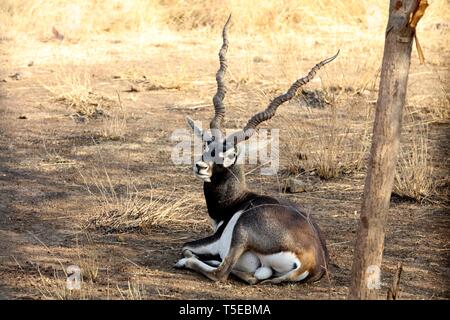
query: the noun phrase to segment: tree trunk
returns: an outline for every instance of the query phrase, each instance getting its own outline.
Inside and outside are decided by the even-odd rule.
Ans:
[[[389,17],[386,33],[380,83],[373,132],[371,152],[365,184],[359,225],[355,247],[349,299],[372,299],[377,298],[379,292],[381,280],[381,265],[384,246],[385,230],[398,153],[400,140],[402,113],[405,100],[413,39],[415,30],[409,24],[410,16],[418,6],[417,0],[390,0]]]

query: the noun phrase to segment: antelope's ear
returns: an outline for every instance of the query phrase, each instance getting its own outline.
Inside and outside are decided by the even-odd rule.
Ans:
[[[186,120],[189,126],[193,131],[195,135],[201,138],[202,138],[203,134],[203,130],[199,127],[196,124],[190,117],[186,117]]]

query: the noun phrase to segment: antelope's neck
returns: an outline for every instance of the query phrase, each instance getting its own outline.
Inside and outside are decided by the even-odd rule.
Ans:
[[[204,182],[204,193],[208,210],[209,216],[218,223],[221,221],[231,217],[235,212],[241,209],[242,205],[242,199],[245,199],[249,193],[246,186],[244,170],[243,165],[234,165],[220,173],[215,173],[211,178],[211,182]]]

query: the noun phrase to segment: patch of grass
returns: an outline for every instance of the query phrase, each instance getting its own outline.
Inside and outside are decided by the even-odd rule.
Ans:
[[[428,130],[426,126],[420,124],[413,127],[410,134],[410,143],[402,143],[397,164],[393,190],[394,194],[402,198],[413,199],[419,202],[430,200],[436,194],[436,186],[432,163],[427,144]]]
[[[107,232],[123,232],[135,229],[145,229],[160,226],[169,226],[173,227],[186,225],[187,224],[196,225],[199,221],[193,219],[194,207],[192,200],[189,196],[185,195],[178,196],[174,194],[163,196],[155,196],[151,191],[151,195],[145,197],[137,189],[129,176],[125,189],[119,192],[119,185],[114,183],[104,167],[101,173],[97,168],[93,168],[89,176],[80,173],[90,194],[96,199],[98,206],[93,216],[89,217],[86,227],[91,228],[101,229]]]
[[[428,95],[417,95],[409,99],[409,103],[413,104],[417,107],[416,110],[422,116],[423,120],[429,123],[440,123],[442,124],[450,122],[450,95],[446,96],[442,94],[436,94],[432,96]]]
[[[89,225],[93,227],[103,229],[107,231],[125,231],[135,229],[145,229],[151,227],[181,225],[187,223],[193,212],[193,207],[189,197],[183,197],[178,199],[169,197],[158,197],[152,196],[148,199],[141,196],[137,189],[133,186],[128,187],[125,195],[118,195],[110,188],[105,188],[99,185],[100,198],[98,198],[101,202],[96,215],[90,218]]]
[[[116,283],[115,288],[110,288],[108,283],[106,290],[99,290],[101,286],[90,280],[86,280],[85,277],[86,270],[80,266],[81,270],[83,271],[79,289],[69,289],[67,285],[67,273],[64,269],[63,271],[53,268],[53,276],[44,275],[38,267],[39,280],[35,287],[39,293],[41,298],[45,300],[86,300],[103,299],[144,300],[146,296],[145,286],[139,282],[128,280],[126,288],[120,288],[119,283]]]
[[[31,32],[42,37],[49,33],[52,25],[56,25],[69,37],[76,38],[94,33],[116,33],[148,30],[156,27],[167,27],[177,30],[187,30],[207,28],[220,29],[224,17],[232,11],[236,21],[241,22],[233,27],[238,31],[264,32],[273,33],[287,28],[301,31],[307,25],[313,26],[346,24],[356,26],[361,25],[374,28],[383,28],[385,24],[381,13],[387,12],[388,3],[374,0],[351,0],[338,2],[330,0],[303,1],[300,5],[297,0],[269,0],[262,3],[255,0],[242,1],[232,0],[225,2],[216,0],[212,1],[146,0],[115,1],[97,0],[82,1],[78,0],[68,2],[57,0],[38,1],[16,0],[3,0],[0,6],[0,17],[6,26],[11,26],[20,31]],[[435,21],[437,16],[449,19],[448,2],[444,0],[434,0],[423,20],[427,21]]]
[[[48,149],[44,140],[43,145],[44,152],[41,156],[43,157],[42,158],[41,166],[71,166],[75,165],[75,162],[60,155],[55,149],[52,148]]]
[[[118,284],[117,289],[119,293],[122,300],[144,300],[145,298],[145,289],[144,285],[139,282],[133,281],[128,281],[127,283],[127,287],[125,290],[120,288]]]
[[[191,84],[185,65],[172,66],[169,62],[167,62],[159,68],[163,75],[151,74],[145,74],[142,69],[142,66],[131,66],[126,72],[118,74],[114,76],[115,79],[126,80],[129,84],[128,92],[150,91],[167,90],[177,90],[189,88]]]
[[[333,99],[328,99],[331,103],[324,109],[317,109],[311,110],[307,120],[301,119],[285,119],[287,125],[284,131],[286,136],[282,141],[285,167],[290,174],[295,175],[305,172],[313,173],[324,179],[329,179],[361,170],[364,166],[370,145],[371,123],[369,118],[370,108],[366,109],[366,114],[362,116],[350,106],[349,108],[338,107]]]
[[[89,288],[81,281],[81,290],[74,289],[72,290],[68,289],[66,282],[67,280],[67,274],[64,268],[61,272],[61,270],[53,269],[53,277],[50,277],[43,274],[38,267],[38,272],[40,277],[36,287],[42,298],[46,300],[63,300],[86,299],[94,298],[93,297]]]
[[[42,299],[49,300],[82,300],[105,299],[141,300],[145,299],[146,292],[143,284],[133,280],[127,280],[127,288],[120,288],[120,283],[115,281],[111,285],[108,271],[104,272],[99,272],[105,270],[100,268],[100,258],[97,253],[97,250],[91,250],[90,246],[94,245],[93,241],[88,233],[82,233],[83,240],[80,244],[78,236],[76,245],[77,255],[71,265],[65,266],[58,257],[54,254],[53,250],[41,242],[44,247],[55,257],[58,263],[56,266],[41,268],[38,264],[37,271],[39,276],[38,281],[34,286]],[[79,287],[68,288],[68,279],[74,270],[79,271]],[[106,291],[104,287],[106,283]]]
[[[88,233],[83,233],[86,239],[83,246],[81,246],[77,239],[77,243],[78,259],[75,264],[80,267],[84,281],[86,281],[92,284],[96,283],[98,281],[100,269],[100,259],[96,251],[90,250],[88,249],[87,245],[91,246],[94,243],[91,237]]]
[[[90,77],[87,72],[78,72],[75,70],[65,69],[61,68],[61,70],[56,71],[55,79],[56,85],[44,85],[44,88],[49,91],[55,101],[62,103],[74,111],[77,115],[92,118],[104,115],[111,107],[117,107],[117,103],[110,98],[94,92]]]
[[[109,116],[103,118],[102,122],[102,126],[100,136],[105,139],[114,140],[119,140],[123,138],[126,133],[127,129],[127,117],[120,95],[117,91],[118,102],[118,106],[111,109]]]
[[[99,273],[99,259],[95,251],[89,250],[84,246],[80,246],[77,239],[77,256],[71,264],[66,266],[54,253],[49,247],[39,240],[49,252],[56,258],[59,267],[53,266],[51,269],[52,275],[50,275],[48,269],[43,273],[38,265],[39,280],[35,287],[39,292],[43,299],[57,300],[90,299],[95,299],[97,294],[95,284],[98,279]],[[73,275],[70,273],[74,273],[73,276],[79,277],[79,288],[69,288],[68,283],[68,278]],[[86,234],[87,243],[93,243],[88,234]]]

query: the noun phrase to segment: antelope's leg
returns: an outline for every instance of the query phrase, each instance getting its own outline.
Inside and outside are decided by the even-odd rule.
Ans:
[[[286,281],[290,281],[289,277],[282,276],[274,278],[265,280],[260,283],[263,284],[278,284]]]
[[[217,281],[226,280],[239,258],[245,251],[245,247],[241,245],[241,246],[231,248],[228,255],[224,259],[217,268],[215,268],[201,261],[195,257],[184,258],[179,261],[176,266],[181,268],[184,267],[193,270],[202,274],[213,281]]]
[[[198,257],[201,257],[201,260],[212,260],[219,255],[218,246],[218,241],[221,239],[215,234],[208,237],[193,241],[185,243],[182,249],[183,255],[187,258],[191,257],[192,254]]]
[[[278,284],[287,281],[294,281],[296,280],[292,278],[293,272],[294,271],[291,271],[281,276],[265,280],[260,283],[263,284]]]
[[[254,277],[251,273],[241,271],[234,269],[232,269],[231,274],[250,285],[256,284],[258,281],[258,279]],[[210,260],[206,261],[200,261],[203,262],[208,266],[213,268],[217,268],[221,263],[220,261],[214,260]],[[190,256],[195,258],[197,258],[194,256]]]
[[[253,285],[257,283],[258,283],[258,279],[255,278],[252,274],[245,272],[240,271],[233,269],[231,272],[231,274],[247,283],[248,284]]]
[[[196,257],[194,256],[190,256],[192,257],[183,258],[178,261],[175,265],[176,268],[187,268],[198,272],[204,275],[212,280],[217,280],[208,275],[213,274],[216,269],[215,267],[211,266],[200,260]]]
[[[221,261],[215,260],[206,260],[208,261],[203,261],[207,264],[213,267],[218,267],[220,265]]]
[[[260,283],[263,284],[278,284],[284,282],[297,282],[305,280],[308,277],[309,273],[305,268],[297,268],[281,276],[265,280]]]

